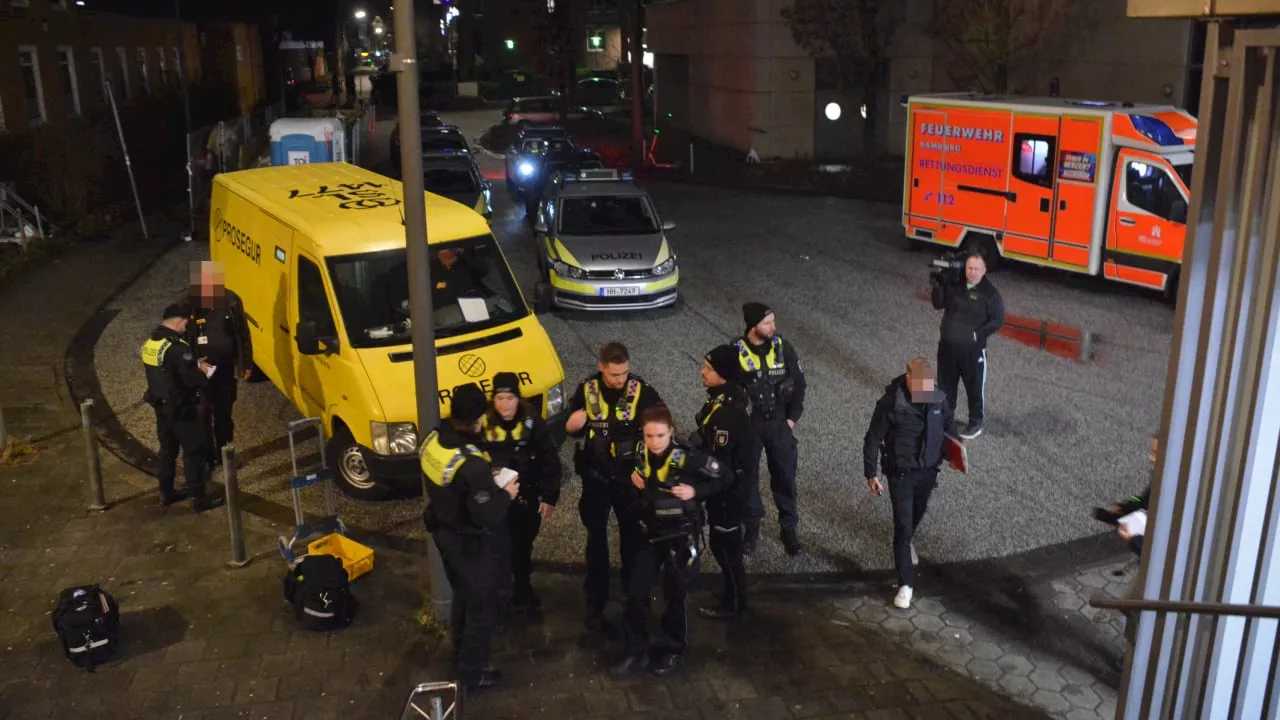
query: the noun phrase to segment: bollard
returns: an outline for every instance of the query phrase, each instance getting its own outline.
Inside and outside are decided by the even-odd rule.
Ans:
[[[232,551],[232,560],[227,564],[231,567],[241,568],[249,564],[246,554],[243,529],[239,505],[239,496],[237,472],[234,445],[229,443],[222,448],[222,459],[224,475],[226,506],[229,522]]]
[[[1094,347],[1096,339],[1093,333],[1089,331],[1082,331],[1080,343],[1080,354],[1079,358],[1080,362],[1089,362],[1093,359],[1094,353]]]
[[[9,440],[2,407],[0,407],[0,461],[7,457],[8,452]]]
[[[90,504],[88,509],[94,511],[101,511],[107,509],[102,480],[100,461],[98,453],[98,445],[91,415],[91,411],[94,404],[93,399],[85,399],[80,405],[82,431],[84,438],[90,490]]]

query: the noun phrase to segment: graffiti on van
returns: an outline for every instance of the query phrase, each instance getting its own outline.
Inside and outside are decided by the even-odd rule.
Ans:
[[[401,201],[390,194],[382,183],[366,182],[345,183],[334,186],[320,185],[316,191],[307,193],[295,188],[290,191],[289,199],[329,197],[339,201],[338,208],[346,210],[360,210],[399,205]]]

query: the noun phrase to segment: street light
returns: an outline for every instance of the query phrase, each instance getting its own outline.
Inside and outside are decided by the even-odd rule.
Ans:
[[[381,26],[376,26],[374,29],[374,33],[377,34],[383,34],[384,30],[385,29]]]
[[[363,20],[367,15],[366,11],[362,10],[358,10],[354,13],[354,17],[358,20]]]

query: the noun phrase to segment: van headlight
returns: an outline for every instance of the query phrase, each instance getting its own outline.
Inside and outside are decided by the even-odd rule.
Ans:
[[[565,277],[576,278],[581,278],[585,277],[585,271],[581,268],[568,264],[558,260],[552,262],[555,273]]]
[[[653,268],[652,273],[656,276],[661,276],[672,273],[675,269],[676,265],[676,260],[674,254],[664,262]]]
[[[517,167],[518,173],[521,177],[530,177],[534,172],[535,168],[533,164],[527,160],[519,162]]]
[[[417,449],[417,437],[416,428],[413,423],[385,423],[374,421],[370,423],[373,449],[376,454],[383,455],[401,455],[414,453]]]
[[[563,383],[559,383],[548,390],[546,406],[548,417],[558,414],[562,411],[564,406],[563,387]]]

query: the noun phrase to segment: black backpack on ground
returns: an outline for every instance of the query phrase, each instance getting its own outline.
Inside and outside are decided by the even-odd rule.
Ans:
[[[67,658],[75,665],[91,670],[114,654],[118,645],[119,613],[118,606],[112,595],[94,585],[67,588],[61,591],[52,616],[53,625]]]
[[[350,591],[348,576],[340,560],[330,555],[307,555],[287,573],[284,579],[284,598],[292,605],[295,617],[304,628],[324,632],[342,629],[350,624],[356,612],[358,603]]]

